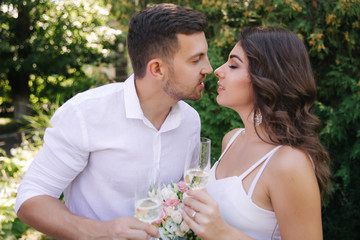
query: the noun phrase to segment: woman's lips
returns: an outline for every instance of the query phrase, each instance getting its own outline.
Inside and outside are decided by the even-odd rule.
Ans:
[[[218,83],[219,88],[217,90],[218,94],[219,93],[225,90],[225,89],[222,85]]]

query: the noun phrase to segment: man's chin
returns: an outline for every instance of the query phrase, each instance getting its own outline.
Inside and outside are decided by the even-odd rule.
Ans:
[[[195,96],[193,96],[186,98],[186,100],[190,100],[195,101],[200,100],[202,96],[202,91],[199,95]]]

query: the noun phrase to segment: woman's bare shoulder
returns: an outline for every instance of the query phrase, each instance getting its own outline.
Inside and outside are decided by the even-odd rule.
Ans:
[[[301,184],[306,182],[316,184],[316,178],[314,168],[310,156],[303,151],[289,146],[283,146],[274,154],[269,164],[269,172],[271,177],[274,181],[277,186],[289,184],[297,185],[295,183]]]
[[[225,134],[222,141],[222,151],[224,151],[224,150],[228,144],[230,140],[233,136],[240,128],[235,128],[237,129],[233,129]]]
[[[283,236],[295,236],[303,233],[304,229],[312,229],[305,234],[315,234],[311,231],[321,231],[321,201],[320,192],[315,173],[310,157],[304,151],[288,146],[283,146],[272,157],[267,167],[269,167],[268,172],[271,175],[266,175],[266,182],[268,186],[268,193],[271,200],[271,204],[275,212]]]
[[[294,170],[303,169],[313,169],[312,160],[311,162],[310,156],[303,151],[299,149],[291,147],[292,146],[282,146],[274,155],[272,161],[280,171]]]

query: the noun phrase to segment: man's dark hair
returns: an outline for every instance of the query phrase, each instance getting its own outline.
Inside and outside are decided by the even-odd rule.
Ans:
[[[188,35],[199,32],[204,32],[207,22],[205,15],[198,11],[184,7],[172,4],[157,4],[140,11],[132,17],[129,25],[129,29],[127,37],[127,44],[128,50],[135,76],[136,77],[140,78],[144,77],[147,63],[152,59],[158,57],[168,62],[171,62],[173,56],[176,52],[179,46],[178,45],[177,34],[184,34]]]

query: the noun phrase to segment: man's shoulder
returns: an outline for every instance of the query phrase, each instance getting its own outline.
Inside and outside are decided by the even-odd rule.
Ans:
[[[98,101],[103,98],[106,98],[111,97],[124,90],[124,83],[122,82],[117,82],[115,83],[111,83],[89,89],[83,92],[77,94],[72,98],[69,100],[74,104],[80,104],[87,101],[93,102],[94,101]]]

